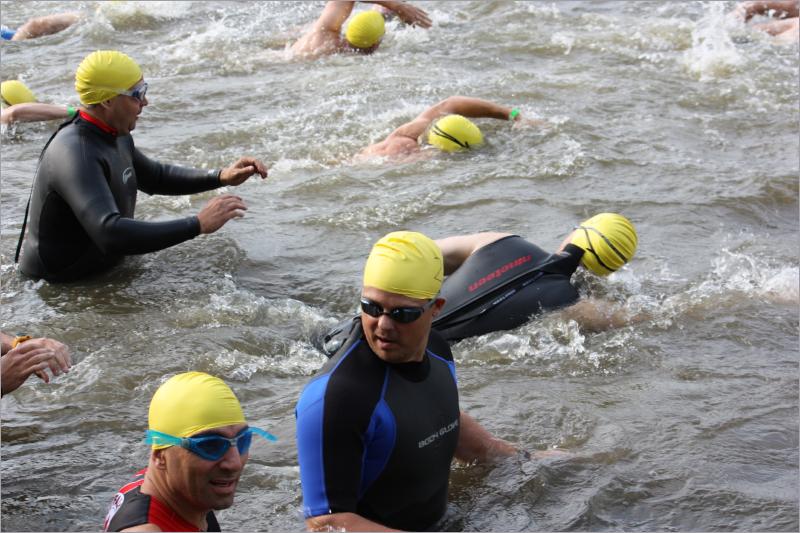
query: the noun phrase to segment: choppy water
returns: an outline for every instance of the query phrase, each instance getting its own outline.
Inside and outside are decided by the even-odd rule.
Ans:
[[[309,338],[354,311],[362,265],[372,242],[389,231],[406,227],[437,237],[484,230],[516,232],[551,250],[578,221],[599,211],[623,211],[638,227],[641,247],[629,267],[604,281],[583,279],[586,292],[653,313],[648,323],[591,335],[556,312],[516,330],[468,340],[455,346],[463,407],[495,433],[530,449],[563,448],[575,454],[569,459],[455,468],[445,530],[798,530],[798,46],[774,46],[767,36],[735,24],[725,16],[733,2],[425,2],[435,26],[428,31],[390,24],[383,47],[372,57],[335,56],[311,63],[288,60],[284,48],[321,9],[322,3],[256,2],[2,2],[2,22],[8,26],[49,10],[81,9],[82,23],[58,35],[22,43],[1,43],[2,78],[22,77],[44,101],[77,103],[71,81],[77,63],[93,49],[119,48],[140,61],[150,86],[149,103],[134,133],[138,147],[155,159],[216,168],[245,153],[262,157],[271,168],[268,182],[252,181],[236,189],[249,205],[246,218],[228,224],[218,233],[136,259],[100,279],[64,286],[23,280],[10,264],[37,157],[54,124],[22,125],[2,133],[2,329],[60,338],[71,346],[75,367],[48,386],[33,380],[2,401],[2,527],[7,530],[98,530],[112,495],[147,459],[143,436],[149,399],[159,384],[175,373],[195,368],[221,376],[234,387],[251,422],[279,436],[278,444],[255,444],[234,508],[219,514],[224,529],[299,530],[303,528],[292,410],[301,388],[323,361]],[[507,123],[479,120],[489,144],[480,151],[397,165],[347,163],[353,154],[440,99],[455,94],[489,98],[549,121],[548,128],[511,129]],[[151,221],[194,213],[216,192],[177,198],[141,196],[137,216]]]

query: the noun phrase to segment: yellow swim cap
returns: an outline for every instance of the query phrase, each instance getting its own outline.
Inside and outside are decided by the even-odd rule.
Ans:
[[[475,124],[466,118],[460,115],[452,114],[439,119],[432,127],[429,132],[428,138],[428,142],[446,152],[452,152],[479,146],[483,141],[483,137],[481,131]]]
[[[14,105],[22,103],[27,103],[36,102],[36,99],[34,95],[24,83],[18,80],[9,80],[3,82],[0,85],[0,94],[3,100],[10,105]]]
[[[389,292],[420,299],[431,299],[439,292],[443,279],[443,260],[441,251],[434,241],[421,233],[408,231],[400,231],[387,234],[374,245],[365,265],[363,283],[364,287],[373,287]]]
[[[637,247],[638,239],[636,231],[631,222],[624,216],[613,213],[601,213],[585,221],[578,226],[572,235],[571,243],[585,250],[581,260],[582,265],[598,275],[604,276],[614,272],[633,258]]]
[[[121,92],[126,91],[142,78],[142,73],[138,64],[126,54],[116,51],[95,51],[84,58],[78,67],[75,77],[75,88],[83,104],[87,105],[99,103],[114,97]]]
[[[385,24],[383,16],[376,11],[363,11],[352,17],[348,25],[345,36],[346,40],[353,46],[357,48],[369,48],[378,43],[385,33]]]
[[[187,437],[202,431],[229,425],[245,423],[244,415],[238,400],[228,385],[218,378],[202,372],[188,372],[174,376],[161,385],[152,398],[149,409],[149,429],[179,437]],[[152,449],[161,449],[169,446],[153,444]]]

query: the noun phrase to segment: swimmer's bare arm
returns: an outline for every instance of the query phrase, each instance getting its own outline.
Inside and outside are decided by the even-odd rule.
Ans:
[[[431,20],[425,11],[406,2],[398,1],[376,1],[369,2],[370,3],[380,5],[392,11],[406,24],[415,25],[425,28],[431,27]]]
[[[633,312],[627,310],[616,303],[594,298],[585,298],[568,307],[563,309],[564,316],[568,319],[574,320],[584,330],[590,332],[599,332],[631,325],[651,319],[651,315],[645,311]]]
[[[350,15],[353,9],[355,2],[349,1],[334,1],[327,2],[320,16],[311,27],[310,32],[321,31],[335,32],[338,35],[344,23]]]
[[[465,412],[461,411],[459,425],[459,435],[455,454],[455,458],[462,462],[486,461],[494,458],[511,456],[517,454],[518,450],[510,443],[502,439],[495,437]]]
[[[444,274],[449,275],[462,265],[467,258],[477,250],[510,234],[494,232],[484,232],[475,234],[455,236],[439,239],[435,241],[441,250],[444,264]]]
[[[343,512],[317,516],[309,518],[305,520],[306,526],[308,531],[366,531],[371,532],[400,531],[388,528],[378,523],[369,520],[355,513],[351,513]]]
[[[790,18],[800,16],[800,1],[796,0],[758,0],[754,1],[742,2],[736,6],[734,13],[736,17],[746,21],[756,15],[764,14],[770,11],[774,12],[773,16],[777,18]]]
[[[313,23],[305,34],[292,45],[291,49],[294,54],[305,57],[335,53],[339,47],[341,28],[352,11],[354,2],[344,1],[328,1],[325,6],[319,18]]]
[[[68,110],[66,106],[57,105],[42,103],[22,103],[7,107],[0,112],[0,123],[5,124],[9,124],[13,122],[30,122],[60,119],[66,119],[69,115]]]
[[[11,40],[16,41],[30,39],[52,34],[62,31],[79,20],[80,14],[74,13],[69,13],[55,14],[32,18],[18,28]]]
[[[451,114],[457,114],[473,118],[493,118],[507,121],[513,108],[498,105],[486,100],[476,98],[457,96],[452,96],[428,108],[413,120],[400,126],[388,136],[387,140],[396,137],[403,137],[410,138],[416,141],[433,121],[444,115]],[[515,119],[519,121],[519,114]]]

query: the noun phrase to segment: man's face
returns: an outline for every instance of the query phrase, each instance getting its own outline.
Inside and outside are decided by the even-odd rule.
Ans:
[[[135,128],[137,120],[143,109],[148,103],[146,96],[141,99],[132,96],[124,95],[119,95],[109,100],[109,105],[110,117],[108,122],[110,126],[116,129],[119,135],[125,135],[131,132]],[[140,87],[143,82],[143,78],[127,89],[130,90]]]
[[[361,320],[366,339],[370,347],[377,356],[388,363],[402,363],[422,360],[428,340],[433,318],[438,315],[445,302],[444,299],[438,299],[430,308],[425,310],[421,317],[410,323],[401,323],[384,314],[378,317],[373,317],[361,311]],[[372,287],[363,287],[361,296],[370,300],[381,306],[385,312],[401,307],[422,307],[430,301],[417,299],[385,291]]]
[[[186,449],[176,446],[164,449],[166,468],[165,480],[169,491],[174,498],[184,502],[190,507],[203,512],[228,508],[232,505],[239,478],[250,454],[240,455],[236,446],[231,446],[219,461],[206,460]],[[217,434],[231,439],[248,426],[245,424],[235,424],[212,429],[193,435],[193,437]]]

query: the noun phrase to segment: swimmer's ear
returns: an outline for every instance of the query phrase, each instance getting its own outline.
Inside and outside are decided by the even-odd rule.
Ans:
[[[153,461],[157,469],[161,470],[165,470],[166,466],[165,453],[166,449],[160,449],[152,451],[153,457]]]

